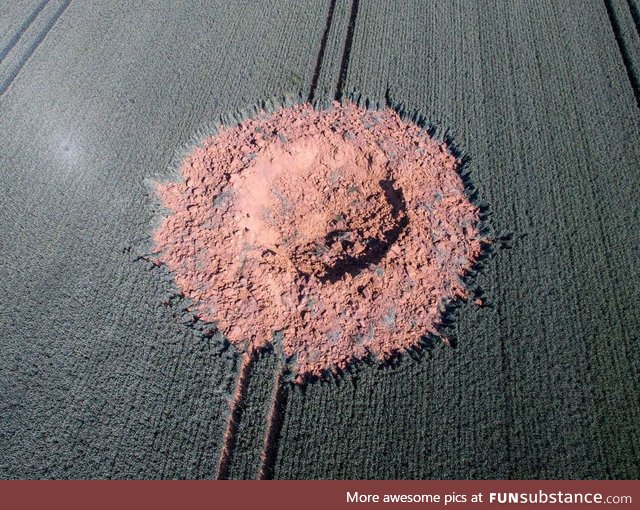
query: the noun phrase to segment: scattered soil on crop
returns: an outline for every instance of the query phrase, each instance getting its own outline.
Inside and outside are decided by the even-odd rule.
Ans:
[[[462,279],[480,253],[483,240],[478,231],[479,211],[468,199],[458,171],[461,162],[417,126],[405,122],[392,110],[373,111],[336,103],[331,110],[317,111],[307,104],[260,115],[235,127],[224,127],[194,150],[181,164],[182,181],[157,184],[162,203],[171,211],[154,234],[157,262],[170,268],[182,293],[192,299],[194,310],[202,320],[214,323],[240,349],[259,347],[271,341],[275,332],[281,331],[284,354],[291,356],[299,381],[306,375],[320,375],[326,370],[341,369],[371,353],[381,359],[419,344],[425,334],[436,334],[444,302],[468,296]]]

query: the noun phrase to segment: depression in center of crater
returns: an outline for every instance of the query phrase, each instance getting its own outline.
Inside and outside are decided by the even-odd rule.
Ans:
[[[400,190],[394,189],[387,170],[388,160],[383,151],[376,147],[360,148],[351,144],[340,144],[321,134],[301,138],[289,144],[277,144],[261,153],[248,169],[231,177],[229,191],[235,195],[235,221],[242,230],[240,234],[251,247],[268,251],[273,257],[274,270],[293,271],[305,276],[315,276],[321,281],[336,281],[348,272],[353,275],[378,261],[396,239],[407,221]]]
[[[275,332],[282,332],[282,347],[299,379],[346,367],[351,362],[371,354],[381,359],[418,345],[426,334],[437,334],[443,303],[466,297],[464,278],[480,254],[484,240],[478,231],[479,211],[468,199],[459,171],[460,162],[439,142],[413,124],[404,122],[393,110],[369,111],[350,104],[335,104],[331,110],[317,111],[305,104],[258,116],[235,127],[226,127],[194,149],[181,165],[181,181],[157,184],[162,202],[170,211],[154,234],[157,262],[170,268],[182,293],[192,300],[194,311],[202,320],[212,322],[239,348],[257,348],[271,341]]]

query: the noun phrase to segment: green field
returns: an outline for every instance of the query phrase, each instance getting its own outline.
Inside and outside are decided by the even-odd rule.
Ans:
[[[144,260],[156,213],[148,182],[173,177],[181,154],[224,117],[229,122],[243,118],[266,99],[313,100],[321,108],[334,99],[353,99],[373,108],[389,105],[422,117],[438,136],[453,140],[469,159],[466,168],[497,236],[505,236],[474,282],[488,306],[461,306],[452,327],[456,347],[436,346],[385,364],[361,363],[334,380],[297,386],[287,383],[277,399],[281,418],[273,429],[268,421],[279,365],[272,351],[257,356],[239,414],[227,477],[324,478],[640,478],[640,200],[640,65],[639,4],[634,0],[445,1],[381,0],[188,2],[22,1],[0,5],[0,478],[215,478],[239,368],[239,353],[191,317],[166,271]],[[262,458],[271,427],[270,454]]]

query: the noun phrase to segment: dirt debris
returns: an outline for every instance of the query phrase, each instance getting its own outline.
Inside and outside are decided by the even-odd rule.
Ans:
[[[158,193],[170,213],[154,233],[157,262],[170,268],[181,291],[194,302],[194,310],[202,320],[212,322],[239,348],[259,347],[271,341],[275,331],[283,331],[282,348],[291,358],[299,380],[343,367],[371,353],[381,359],[418,345],[425,334],[437,334],[443,302],[469,297],[462,280],[480,253],[483,239],[478,231],[479,211],[468,199],[458,171],[460,161],[418,127],[403,121],[393,110],[373,111],[336,103],[331,110],[315,111],[310,105],[299,105],[255,118],[234,127],[226,127],[192,151],[181,166],[183,181],[157,184]]]

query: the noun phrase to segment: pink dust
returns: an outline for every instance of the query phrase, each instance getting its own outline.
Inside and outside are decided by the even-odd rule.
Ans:
[[[250,350],[269,344],[275,332],[282,332],[282,350],[291,357],[297,378],[345,368],[351,362],[371,354],[382,360],[419,344],[424,335],[437,333],[444,302],[469,297],[463,279],[480,253],[483,239],[478,231],[479,211],[469,200],[458,172],[460,161],[418,127],[405,122],[392,110],[372,111],[335,103],[332,109],[318,112],[308,105],[301,105],[258,116],[235,127],[226,127],[194,149],[181,165],[182,182],[157,184],[163,205],[171,211],[154,234],[157,262],[169,267],[181,292],[192,300],[194,311],[202,320],[214,323],[239,350]]]

